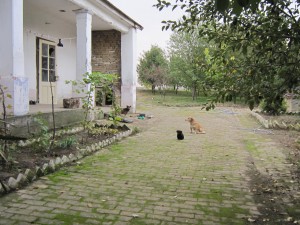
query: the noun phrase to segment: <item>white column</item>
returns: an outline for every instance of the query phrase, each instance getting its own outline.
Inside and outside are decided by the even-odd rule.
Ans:
[[[24,62],[23,31],[23,0],[0,0],[0,25],[1,29],[0,42],[0,81],[1,85],[7,87],[6,94],[10,94],[11,98],[6,98],[6,105],[11,107],[7,107],[9,113],[18,116],[27,114],[29,111],[29,102],[28,79],[25,75]]]
[[[87,73],[91,73],[92,71],[91,63],[92,49],[91,50],[92,42],[92,13],[87,10],[83,9],[76,11],[76,17],[77,35],[77,39],[76,72],[76,80],[81,81],[82,81],[83,75]],[[94,94],[93,92],[92,94],[92,100],[93,105],[95,105]],[[86,88],[88,91],[90,88],[89,84]],[[84,95],[78,95],[82,97]]]
[[[136,113],[136,96],[137,74],[136,70],[137,60],[137,47],[136,43],[137,43],[136,37],[137,33],[136,29],[131,28],[128,33],[122,34],[121,39],[121,75],[122,79],[121,92],[121,107],[123,108],[127,106],[127,105],[131,106],[131,111]]]
[[[92,70],[91,65],[91,55],[92,33],[92,16],[90,12],[86,10],[77,10],[76,13],[77,36],[77,54],[76,61],[77,65],[76,70],[76,76],[77,80],[82,80],[83,74],[88,73],[86,72],[91,73]]]

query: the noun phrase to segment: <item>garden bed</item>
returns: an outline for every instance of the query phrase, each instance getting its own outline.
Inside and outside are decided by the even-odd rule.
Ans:
[[[251,115],[257,119],[262,125],[264,128],[271,129],[293,130],[300,131],[300,115],[298,114],[283,114],[276,116],[272,116],[261,112],[257,112],[251,111]]]
[[[287,158],[293,166],[293,179],[300,181],[300,114],[283,114],[278,116],[274,116],[268,115],[264,113],[251,111],[251,115],[258,120],[262,127],[266,129],[270,129],[272,136],[282,145],[285,150],[285,153]]]
[[[41,176],[52,172],[64,165],[73,163],[77,160],[114,142],[115,141],[131,134],[131,130],[125,125],[121,126],[109,125],[99,125],[95,124],[93,129],[88,132],[81,127],[77,127],[67,130],[62,130],[57,132],[57,136],[52,149],[47,151],[48,148],[46,140],[41,137],[44,135],[25,141],[26,142],[21,141],[10,150],[9,161],[4,164],[3,160],[0,164],[0,195],[25,185]]]

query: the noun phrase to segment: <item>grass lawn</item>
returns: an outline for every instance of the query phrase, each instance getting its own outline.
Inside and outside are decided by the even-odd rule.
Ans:
[[[183,107],[194,106],[204,106],[205,103],[209,103],[212,99],[212,97],[210,96],[206,96],[202,93],[193,100],[192,95],[193,94],[189,91],[181,90],[176,94],[174,90],[166,90],[166,92],[165,96],[158,92],[157,90],[155,94],[152,93],[150,89],[141,88],[137,89],[138,93],[139,100],[152,102],[153,105],[153,103],[158,105],[173,106]],[[235,105],[233,102],[219,103],[217,104],[220,106],[246,106],[246,105],[242,103],[242,101],[238,99],[238,101]]]

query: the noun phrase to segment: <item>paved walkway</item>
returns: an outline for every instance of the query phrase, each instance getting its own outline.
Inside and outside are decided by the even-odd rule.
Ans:
[[[261,219],[263,202],[258,202],[254,189],[253,178],[260,176],[272,177],[278,184],[285,184],[290,181],[289,166],[282,151],[264,130],[252,130],[260,127],[246,111],[220,108],[210,112],[203,112],[198,107],[186,108],[166,107],[148,108],[144,106],[140,109],[155,116],[154,118],[139,122],[142,128],[142,132],[134,136],[129,137],[95,154],[80,161],[77,166],[66,168],[56,173],[43,178],[24,189],[0,198],[0,224],[111,224],[115,225],[126,224],[158,224],[162,225],[181,224],[201,224],[205,225],[216,224],[244,224],[260,222],[255,224],[269,224]],[[193,116],[203,123],[207,134],[189,134],[189,126],[185,119],[189,116]],[[186,138],[182,141],[176,140],[176,129],[183,130]],[[292,203],[287,196],[284,204],[288,204],[293,207]],[[288,221],[289,215],[285,214],[281,216]]]

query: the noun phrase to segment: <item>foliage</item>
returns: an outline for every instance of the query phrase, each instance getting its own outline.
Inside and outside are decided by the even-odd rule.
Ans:
[[[0,100],[2,108],[2,119],[0,119],[0,121],[3,125],[4,126],[0,128],[0,134],[2,134],[5,136],[7,135],[9,131],[8,132],[7,113],[7,109],[11,109],[12,108],[10,104],[6,105],[5,99],[10,99],[12,98],[11,94],[7,93],[4,93],[7,91],[7,87],[4,86],[0,84]],[[8,140],[1,140],[0,144],[0,158],[4,163],[4,164],[8,162],[9,160],[8,161],[9,156],[10,148]]]
[[[151,85],[152,89],[153,93],[154,91],[156,86],[162,86],[166,84],[167,83],[166,78],[167,78],[168,64],[165,54],[162,49],[157,46],[151,46],[151,48],[149,51],[145,52],[141,58],[137,67],[137,70],[139,77],[140,82],[145,85]]]
[[[69,148],[73,145],[77,143],[77,141],[75,137],[73,136],[68,136],[70,137],[66,137],[58,141],[56,145],[62,148]]]
[[[288,92],[296,92],[299,85],[300,59],[299,49],[300,45],[299,1],[285,0],[256,0],[252,1],[240,0],[233,1],[207,0],[193,1],[176,0],[174,5],[167,1],[162,1],[158,0],[156,7],[161,10],[167,7],[180,8],[187,13],[178,21],[163,21],[164,24],[163,29],[168,29],[189,32],[197,30],[199,36],[211,41],[217,47],[210,54],[210,58],[212,65],[219,65],[210,71],[210,81],[216,91],[216,95],[215,100],[217,101],[227,96],[238,95],[243,97],[252,110],[263,98],[267,104],[276,106],[280,105],[284,96]],[[277,114],[277,111],[272,111],[273,114]]]
[[[89,131],[92,126],[91,121],[91,116],[92,112],[96,110],[94,107],[94,92],[96,87],[101,87],[105,93],[111,93],[113,96],[113,86],[118,80],[118,76],[114,74],[105,74],[98,72],[94,72],[90,73],[87,73],[83,75],[83,80],[81,81],[66,81],[66,85],[71,83],[75,88],[76,86],[76,90],[75,90],[77,94],[83,94],[82,99],[82,106],[84,110],[85,117],[83,123],[83,125],[84,129]]]
[[[95,126],[94,124],[93,130],[92,128],[90,134],[98,136],[96,135],[113,135],[118,133],[119,131],[116,129],[110,128],[106,126]]]
[[[51,80],[49,80],[50,85],[51,97],[51,106],[52,112],[51,110],[52,116],[52,123],[53,127],[52,134],[52,140],[50,144],[49,150],[51,150],[51,148],[53,145],[55,140],[56,132],[55,116],[54,105],[54,99],[53,88]]]
[[[169,1],[157,0],[157,4],[153,5],[161,11],[165,8],[171,7],[173,11],[178,8],[185,11],[185,12],[190,14],[189,16],[183,15],[182,18],[182,23],[188,25],[192,24],[195,25],[200,23],[201,19],[197,16],[201,14],[202,8],[209,6],[210,12],[212,14],[217,14],[221,15],[225,17],[229,14],[233,14],[239,16],[244,10],[249,9],[253,12],[257,11],[261,2],[261,5],[274,4],[277,0],[217,0],[175,0],[175,3],[173,4]],[[173,30],[179,25],[174,21],[169,20],[162,22],[166,25],[162,27],[162,30],[171,28]]]
[[[171,37],[169,43],[170,67],[170,81],[172,81],[177,85],[181,85],[192,90],[192,96],[194,101],[198,91],[201,89],[205,91],[206,89],[204,81],[206,70],[207,72],[207,62],[205,58],[205,50],[208,46],[207,42],[199,37],[197,32],[186,33],[184,32],[174,32]]]
[[[105,96],[104,95],[102,91],[103,90],[96,90],[95,96],[95,100],[96,106],[102,106],[103,101]]]
[[[121,121],[121,117],[119,117],[119,116],[121,112],[121,108],[118,104],[117,105],[115,100],[114,99],[112,102],[112,109],[109,114],[109,119],[113,121],[114,124],[116,124]]]
[[[50,133],[48,122],[39,115],[37,115],[37,116],[33,118],[33,121],[37,123],[40,131],[38,135],[37,140],[38,141],[34,142],[34,147],[36,151],[45,151],[47,154],[51,149],[49,148],[53,147],[54,141],[52,138],[52,136]]]
[[[260,102],[260,105],[259,105],[262,111],[268,114],[274,115],[275,114],[279,114],[285,113],[287,109],[287,105],[285,100],[283,99],[282,98],[282,102],[278,101],[274,102],[270,102],[268,103],[264,100]]]
[[[132,135],[134,135],[142,131],[137,127],[133,127],[132,131]]]

